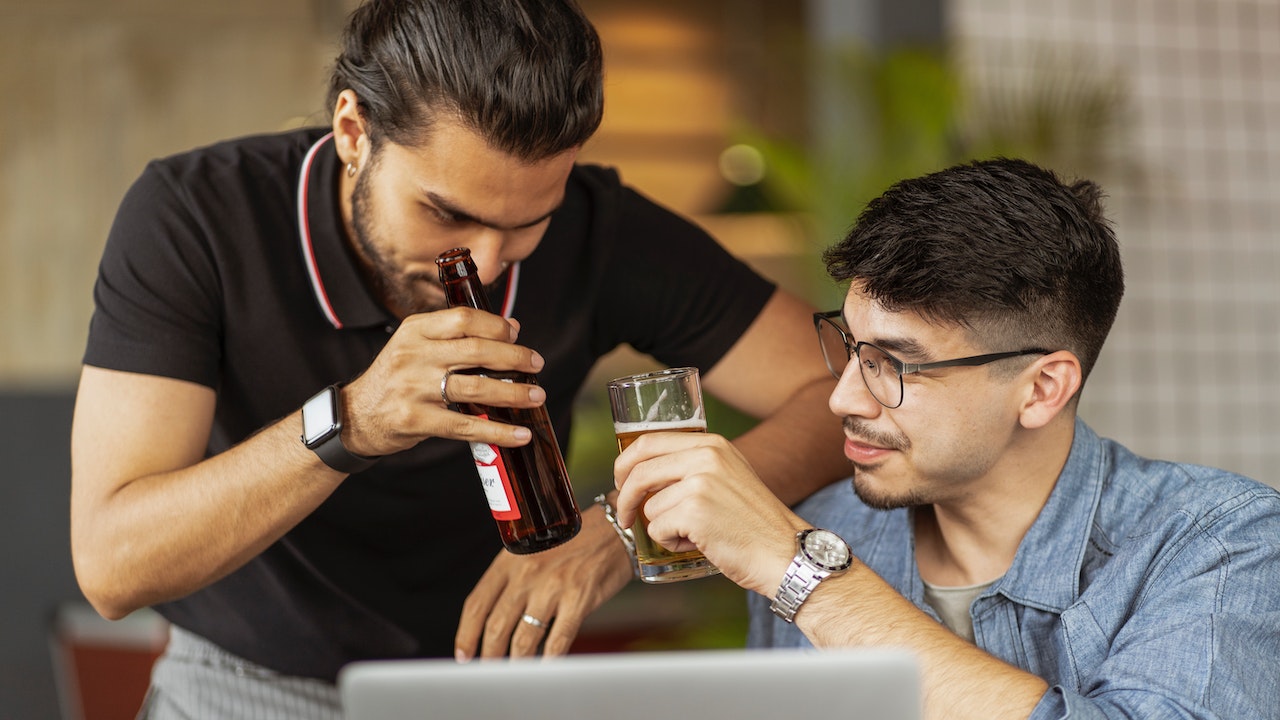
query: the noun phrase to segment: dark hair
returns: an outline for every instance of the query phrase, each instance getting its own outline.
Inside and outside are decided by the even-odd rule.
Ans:
[[[1121,254],[1110,224],[1103,214],[1101,189],[1089,180],[1066,185],[1052,172],[1022,161],[1003,158],[961,165],[915,179],[901,181],[867,205],[849,235],[824,253],[827,270],[837,281],[852,281],[874,301],[891,312],[912,311],[933,321],[969,328],[980,346],[991,352],[1037,347],[1072,350],[1081,361],[1083,376],[1088,377],[1115,318],[1124,289]]]
[[[328,98],[330,112],[343,89],[353,90],[375,146],[384,137],[404,146],[423,142],[440,113],[448,113],[485,138],[492,147],[527,161],[541,160],[585,142],[599,126],[603,112],[602,55],[597,33],[573,0],[368,0],[350,15],[331,75]]]

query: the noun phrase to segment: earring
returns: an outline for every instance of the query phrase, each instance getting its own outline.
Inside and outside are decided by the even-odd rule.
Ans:
[[[346,173],[349,178],[354,178],[357,172],[357,168],[353,163],[349,162],[346,166]]]

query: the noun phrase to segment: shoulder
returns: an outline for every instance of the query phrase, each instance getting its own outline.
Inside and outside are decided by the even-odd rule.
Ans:
[[[1193,464],[1149,459],[1136,454],[1114,441],[1102,440],[1109,471],[1104,483],[1103,498],[1099,511],[1103,525],[1113,527],[1127,535],[1150,533],[1171,522],[1206,531],[1232,523],[1242,517],[1271,517],[1280,513],[1280,492],[1258,481],[1221,469]]]
[[[224,182],[232,175],[239,181],[231,187],[247,186],[260,188],[264,186],[277,184],[292,189],[296,184],[297,179],[293,171],[300,167],[307,153],[328,131],[322,128],[309,128],[281,133],[252,135],[217,142],[158,159],[150,162],[143,174],[161,175],[181,185],[192,186],[213,185]]]
[[[708,235],[691,220],[650,198],[625,182],[615,168],[590,164],[578,164],[572,169],[566,191],[565,207],[587,209],[594,223],[610,223],[612,231],[625,235],[646,234],[651,240],[658,241],[673,235],[694,234],[710,239]]]
[[[728,293],[735,296],[745,294],[753,302],[759,300],[757,311],[773,288],[694,221],[653,200],[626,184],[614,169],[597,165],[577,164],[571,172],[564,201],[534,256],[582,252],[620,281],[613,291],[630,296],[653,286],[648,278],[658,277],[665,288],[679,286],[694,289],[707,284],[709,274],[724,273],[725,284],[745,283],[749,292],[734,284]],[[692,276],[689,283],[682,286],[681,272]],[[678,255],[680,263],[671,262]]]
[[[575,187],[584,192],[612,192],[620,190],[623,186],[619,175],[615,168],[589,163],[578,163],[572,169],[570,175],[570,186]]]
[[[1171,577],[1229,568],[1248,558],[1262,560],[1263,570],[1280,578],[1280,546],[1273,540],[1280,535],[1280,492],[1260,482],[1225,470],[1192,464],[1153,460],[1138,456],[1116,443],[1106,442],[1111,469],[1105,481],[1091,540],[1097,549],[1123,557],[1134,554],[1151,557],[1147,574]]]
[[[276,162],[289,157],[303,158],[315,143],[328,135],[331,131],[322,127],[307,127],[283,132],[246,135],[220,140],[161,158],[158,162],[179,165],[225,162],[231,163],[246,162]]]
[[[140,242],[150,243],[185,237],[203,237],[218,228],[269,225],[291,222],[297,189],[299,170],[308,151],[326,132],[318,128],[271,135],[260,135],[228,140],[150,161],[127,191],[118,208],[108,244]]]
[[[151,236],[147,242],[190,235],[204,236],[219,228],[251,228],[287,224],[293,221],[300,169],[308,152],[327,132],[322,127],[284,133],[251,136],[228,140],[151,161],[131,187],[120,204],[112,234],[119,241],[135,236]]]

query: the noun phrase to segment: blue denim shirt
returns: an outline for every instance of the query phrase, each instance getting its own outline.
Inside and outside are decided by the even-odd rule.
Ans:
[[[1047,503],[1021,543],[1009,570],[970,605],[976,644],[989,653],[1041,677],[1051,686],[1030,716],[1037,720],[1052,718],[1280,718],[1280,493],[1260,483],[1218,469],[1142,459],[1115,442],[1102,439],[1077,419],[1070,457]],[[923,598],[908,510],[875,511],[858,501],[848,480],[826,487],[797,507],[797,512],[816,526],[833,530],[849,541],[858,557],[925,613],[938,618]],[[812,645],[798,629],[772,616],[766,599],[753,593],[750,598],[749,647],[804,647]]]

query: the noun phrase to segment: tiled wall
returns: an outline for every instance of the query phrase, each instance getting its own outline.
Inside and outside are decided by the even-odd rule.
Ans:
[[[1096,429],[1147,455],[1224,467],[1280,487],[1280,3],[1275,0],[951,0],[950,32],[967,73],[979,87],[1015,82],[1019,71],[1050,55],[1102,78],[1117,78],[1128,103],[1128,123],[1111,137],[1105,153],[1111,161],[1100,171],[1126,263],[1128,287],[1117,325],[1083,396],[1081,414]]]

